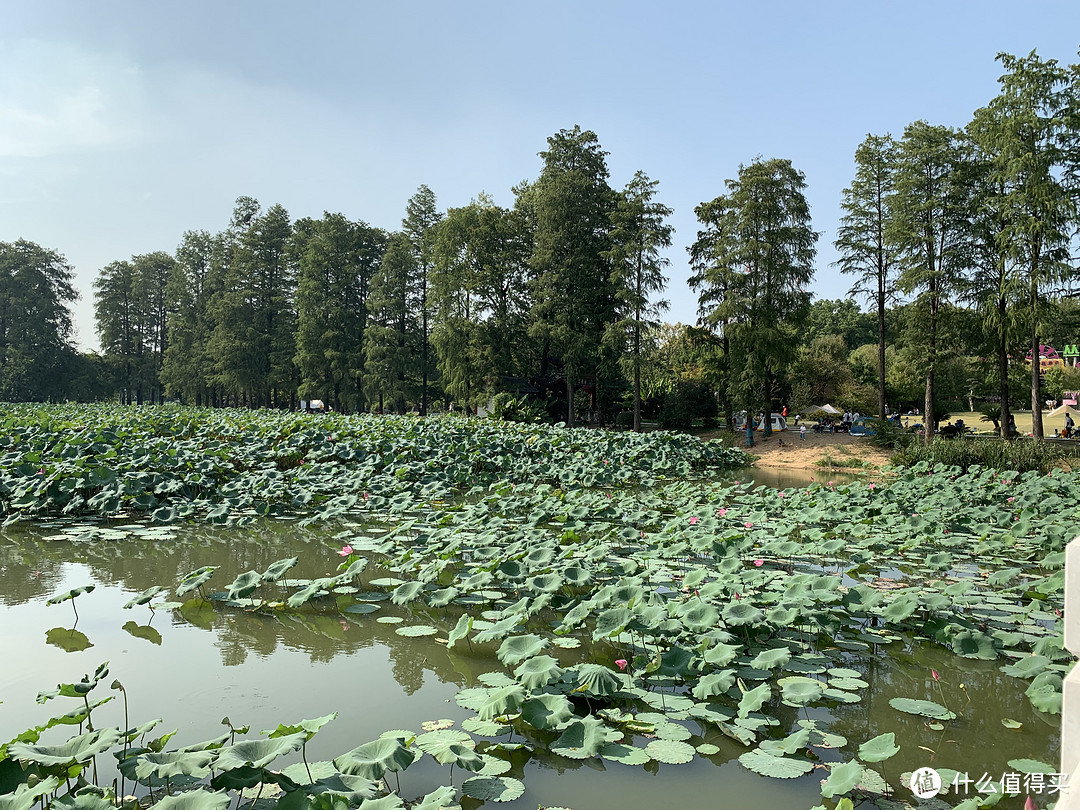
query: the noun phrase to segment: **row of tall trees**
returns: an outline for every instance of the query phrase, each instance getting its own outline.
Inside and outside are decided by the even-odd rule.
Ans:
[[[560,384],[568,421],[575,420],[575,395],[587,390],[593,407],[609,408],[626,379],[637,380],[634,390],[640,392],[640,355],[663,304],[653,298],[664,286],[662,250],[671,245],[670,210],[655,200],[657,183],[639,171],[622,192],[610,187],[606,156],[594,133],[575,127],[550,137],[538,180],[516,187],[514,208],[500,208],[485,194],[466,206],[440,212],[433,192],[423,185],[409,201],[399,230],[391,232],[335,214],[292,222],[281,205],[263,210],[253,198],[239,198],[229,226],[220,233],[187,232],[174,256],[155,252],[103,267],[95,284],[95,308],[103,352],[113,368],[123,396],[135,402],[176,395],[189,402],[278,407],[317,397],[338,409],[428,410],[434,395],[473,407],[507,386]]]
[[[1037,359],[1054,300],[1069,292],[1076,270],[1069,248],[1080,226],[1080,66],[1065,67],[1032,53],[1025,57],[998,56],[1004,69],[998,95],[961,130],[919,122],[909,125],[899,139],[871,135],[857,148],[855,181],[844,191],[844,216],[837,240],[841,270],[858,278],[852,291],[866,293],[878,314],[878,368],[885,368],[887,302],[906,295],[921,341],[924,411],[932,418],[937,406],[937,376],[950,354],[942,351],[942,328],[964,303],[977,309],[993,335],[1003,435],[1007,431],[1011,404],[1008,368],[1027,352]],[[1042,438],[1040,363],[1031,363],[1030,400],[1034,416],[1033,435]],[[878,413],[885,413],[885,374],[879,374]]]

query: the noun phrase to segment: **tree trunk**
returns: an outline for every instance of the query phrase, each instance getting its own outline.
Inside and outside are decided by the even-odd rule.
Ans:
[[[572,378],[570,374],[566,372],[565,379],[567,394],[567,427],[573,427],[575,418],[574,405],[574,386]]]
[[[1040,350],[1040,340],[1033,311],[1031,334],[1032,357],[1031,368],[1032,421],[1032,436],[1036,439],[1043,439],[1042,404]]]
[[[878,310],[878,366],[879,370],[878,393],[878,418],[883,421],[886,419],[886,375],[885,354],[886,344],[885,321],[885,294],[880,273],[879,275]]]
[[[1003,439],[1009,438],[1010,411],[1008,371],[1008,350],[1006,330],[1002,319],[1001,332],[998,349],[1000,412],[999,417],[1000,425],[995,425]],[[1003,309],[1006,302],[1001,298],[998,304],[999,314],[1004,317]]]

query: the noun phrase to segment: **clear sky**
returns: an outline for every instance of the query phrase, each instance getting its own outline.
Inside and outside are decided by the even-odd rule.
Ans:
[[[1080,2],[979,0],[802,2],[660,2],[567,0],[492,2],[201,0],[167,3],[142,0],[14,0],[5,4],[0,31],[0,242],[24,238],[60,252],[75,266],[82,299],[75,308],[79,342],[95,349],[91,283],[106,263],[155,250],[174,251],[185,229],[223,230],[237,195],[284,205],[295,219],[335,211],[388,229],[398,228],[408,198],[421,183],[432,187],[442,208],[466,204],[482,190],[509,207],[514,183],[537,177],[547,136],[576,124],[595,131],[608,157],[612,186],[622,187],[639,168],[660,182],[658,199],[675,209],[668,320],[695,321],[696,299],[686,286],[686,250],[697,234],[693,207],[724,192],[724,181],[757,156],[789,158],[806,176],[814,226],[821,234],[814,290],[819,297],[843,297],[851,283],[831,266],[841,193],[852,177],[854,149],[868,133],[899,135],[915,119],[960,127],[996,93],[998,51],[1078,62]]]

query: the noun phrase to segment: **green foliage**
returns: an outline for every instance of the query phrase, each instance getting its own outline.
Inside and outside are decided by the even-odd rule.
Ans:
[[[1059,445],[1044,441],[1028,440],[1005,441],[994,438],[971,438],[948,440],[936,436],[930,444],[908,443],[892,458],[892,463],[901,466],[913,466],[921,462],[954,466],[964,471],[976,466],[1002,470],[1037,471],[1046,472],[1058,466],[1066,456],[1066,450]]]
[[[547,407],[526,395],[515,395],[509,392],[499,392],[492,399],[490,416],[495,419],[511,422],[515,422],[535,424],[549,421]]]
[[[704,379],[678,379],[664,395],[663,402],[659,415],[659,426],[665,429],[685,429],[691,427],[696,419],[715,420],[717,416],[717,405],[712,386]]]

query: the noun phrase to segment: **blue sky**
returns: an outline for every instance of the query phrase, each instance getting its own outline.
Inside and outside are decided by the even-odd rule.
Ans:
[[[1080,40],[1080,2],[1067,2],[671,2],[358,2],[148,2],[40,0],[7,5],[0,33],[0,242],[25,238],[59,251],[75,266],[82,299],[75,308],[80,343],[94,349],[91,283],[107,262],[155,250],[174,251],[185,229],[222,230],[238,195],[284,205],[295,219],[335,211],[391,230],[399,225],[408,198],[422,182],[434,189],[442,208],[466,204],[482,190],[511,206],[513,184],[537,176],[547,136],[576,124],[596,132],[608,156],[612,185],[622,187],[639,168],[660,182],[659,199],[675,209],[668,320],[693,322],[697,301],[686,287],[686,247],[695,237],[694,205],[724,193],[724,181],[757,156],[789,158],[806,176],[814,227],[822,233],[814,289],[819,297],[843,297],[851,284],[831,266],[842,190],[852,178],[854,149],[867,134],[899,133],[915,119],[960,127],[996,93],[997,52],[1029,53],[1075,64]]]

